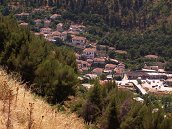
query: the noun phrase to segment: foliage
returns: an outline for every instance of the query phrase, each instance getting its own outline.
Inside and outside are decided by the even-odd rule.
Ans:
[[[170,96],[159,97],[152,95],[143,96],[144,100],[144,103],[138,102],[133,100],[133,94],[126,90],[117,89],[116,84],[113,82],[109,82],[102,86],[99,85],[98,82],[95,82],[93,87],[87,92],[83,92],[84,95],[79,94],[78,98],[77,109],[75,107],[75,111],[78,110],[77,113],[83,117],[86,122],[91,123],[96,126],[95,127],[95,128],[102,129],[152,129],[154,128],[159,129],[172,128],[172,124],[167,122],[171,120],[172,120],[171,116],[167,114],[171,113],[171,96],[169,95]],[[84,96],[86,95],[87,97]]]
[[[75,86],[77,82],[76,75],[77,69],[76,67],[75,56],[72,51],[66,48],[62,47],[58,47],[55,45],[47,42],[41,37],[36,37],[31,33],[27,29],[19,27],[14,19],[10,17],[4,17],[0,16],[0,64],[7,67],[9,71],[18,71],[21,75],[23,80],[30,83],[30,84],[34,83],[34,86],[31,87],[32,91],[33,91],[47,98],[49,102],[54,103],[61,102],[65,100],[68,96],[74,94]]]

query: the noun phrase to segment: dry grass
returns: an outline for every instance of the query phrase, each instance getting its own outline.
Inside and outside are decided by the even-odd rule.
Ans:
[[[0,129],[84,129],[84,123],[81,118],[80,120],[75,114],[67,113],[69,114],[56,111],[55,108],[54,108],[49,105],[43,100],[33,95],[28,91],[27,91],[22,87],[25,87],[18,82],[6,75],[6,73],[2,70],[0,70]]]

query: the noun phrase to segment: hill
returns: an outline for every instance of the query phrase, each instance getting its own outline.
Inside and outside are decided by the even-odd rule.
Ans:
[[[62,21],[56,21],[59,22],[63,22],[67,25],[72,22],[77,23],[81,23],[87,26],[86,34],[86,38],[90,41],[95,42],[101,45],[106,45],[114,47],[118,50],[123,50],[127,51],[127,55],[119,55],[115,53],[110,51],[108,54],[111,56],[120,60],[127,61],[126,63],[127,67],[134,69],[140,69],[145,62],[149,62],[151,61],[143,58],[147,55],[156,55],[159,57],[158,61],[163,62],[171,62],[171,56],[172,22],[172,2],[169,0],[105,0],[48,0],[48,2],[44,1],[37,0],[33,2],[32,0],[24,1],[20,1],[8,1],[11,3],[8,5],[16,5],[16,7],[20,6],[20,11],[30,9],[30,13],[36,6],[36,8],[40,7],[44,10],[46,15],[58,13],[62,15]],[[49,7],[51,11],[49,13],[46,9],[46,7]],[[33,14],[32,18],[39,14]],[[4,1],[5,4],[5,0],[1,0]]]
[[[29,89],[27,90],[24,88],[26,84],[21,84],[21,82],[16,80],[17,79],[12,79],[12,75],[7,75],[1,68],[0,73],[0,129],[10,128],[17,129],[69,129],[84,129],[84,125],[83,121],[74,114],[64,112],[60,112],[55,109],[58,109],[54,107],[54,108],[47,104],[44,100],[37,97],[32,94],[31,94]]]

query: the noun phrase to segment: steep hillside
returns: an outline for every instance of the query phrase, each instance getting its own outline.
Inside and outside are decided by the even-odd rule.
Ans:
[[[19,2],[19,0],[12,3],[16,5],[29,6],[31,6],[36,7],[49,5],[50,6],[55,7],[58,9],[65,9],[76,14],[82,15],[82,18],[87,16],[80,13],[83,13],[91,15],[97,14],[95,15],[97,16],[92,16],[89,18],[97,19],[98,23],[102,21],[102,20],[106,22],[109,25],[114,27],[125,28],[130,28],[130,29],[134,27],[145,28],[155,24],[160,21],[163,22],[169,21],[171,14],[172,4],[171,0],[33,0],[29,0],[25,1],[21,0]],[[5,0],[0,0],[4,2],[5,4]]]
[[[21,85],[21,82],[19,82],[14,79],[11,78],[13,77],[8,75],[2,70],[0,70],[0,129],[7,129],[5,128],[12,129],[10,128],[17,129],[84,129],[84,124],[82,120],[80,119],[74,114],[59,112],[54,108],[49,105],[43,100],[31,94],[29,90],[25,90],[24,88],[25,84]]]

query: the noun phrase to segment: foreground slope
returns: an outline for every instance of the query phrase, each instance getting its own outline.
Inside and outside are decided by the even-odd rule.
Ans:
[[[38,98],[33,95],[27,90],[23,89],[24,85],[22,85],[17,81],[13,79],[2,70],[0,72],[0,129],[10,128],[17,129],[69,129],[84,129],[84,125],[82,120],[78,118],[75,114],[65,113],[60,112],[56,111],[56,109],[47,104],[45,101]]]

